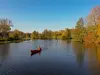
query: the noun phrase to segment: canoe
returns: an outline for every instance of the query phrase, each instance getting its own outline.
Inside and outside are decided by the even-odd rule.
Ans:
[[[43,49],[39,50],[31,50],[31,56],[36,54],[39,53],[40,54],[42,50]]]
[[[42,49],[40,47],[40,50],[31,50],[32,53],[36,53],[41,52]]]
[[[36,53],[41,52],[41,50],[31,50],[32,53]]]

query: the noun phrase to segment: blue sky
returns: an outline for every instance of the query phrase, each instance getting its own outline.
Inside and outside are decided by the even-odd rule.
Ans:
[[[0,18],[7,18],[11,20],[12,20],[12,22],[14,26],[11,30],[18,29],[25,32],[31,32],[35,30],[37,30],[41,32],[42,31],[47,28],[47,29],[54,30],[58,30],[66,28],[73,28],[75,25],[77,21],[80,17],[84,17],[85,18],[89,13],[92,8],[96,6],[100,5],[100,0],[0,0]]]

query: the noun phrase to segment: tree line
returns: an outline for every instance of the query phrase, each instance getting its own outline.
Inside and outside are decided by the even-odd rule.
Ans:
[[[71,29],[66,28],[65,30],[53,31],[45,29],[42,33],[37,32],[39,31],[34,31],[31,33],[25,33],[17,29],[16,29],[13,31],[11,31],[11,26],[12,26],[10,22],[9,24],[7,23],[11,20],[5,19],[1,20],[2,22],[2,24],[0,24],[0,40],[5,41],[6,40],[10,41],[11,40],[24,40],[37,39],[67,39],[71,38],[71,34],[70,36],[71,32]],[[4,21],[9,21],[5,23],[4,22]]]
[[[46,29],[41,33],[37,32],[39,31],[34,31],[31,33],[25,33],[21,31],[16,29],[13,31],[11,31],[11,27],[13,26],[12,23],[12,21],[7,19],[0,19],[0,40],[17,40],[26,39],[24,40],[33,39],[62,39],[64,40],[69,39],[73,39],[74,41],[78,41],[82,42],[86,41],[92,43],[99,43],[100,41],[100,6],[96,6],[98,7],[94,7],[86,17],[84,20],[82,17],[80,18],[79,19],[76,23],[75,27],[73,29],[65,28],[64,30],[54,31]]]
[[[96,6],[98,7],[94,7],[90,12],[86,18],[86,19],[81,18],[83,17],[79,18],[79,20],[77,22],[75,27],[73,31],[73,35],[72,33],[74,39],[77,41],[85,41],[91,43],[100,43],[100,6]]]

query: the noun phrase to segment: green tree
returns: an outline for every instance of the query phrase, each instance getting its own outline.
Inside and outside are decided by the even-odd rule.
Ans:
[[[26,33],[25,35],[25,39],[28,40],[31,38],[31,33]]]
[[[73,33],[73,38],[77,41],[83,41],[83,39],[86,33],[86,28],[84,26],[84,22],[83,18],[81,18],[77,21],[74,32]]]
[[[69,38],[67,39],[71,38],[71,33],[70,29],[66,28],[68,29],[65,29],[66,34],[66,38]]]
[[[39,33],[37,31],[33,31],[31,35],[31,39],[39,39]]]
[[[44,39],[47,39],[48,37],[48,30],[46,28],[42,33]]]
[[[49,30],[47,35],[47,39],[52,39],[53,34],[51,30]]]
[[[53,37],[51,38],[58,39],[58,31],[54,31],[53,33]]]
[[[16,28],[13,32],[14,39],[18,40],[21,39],[22,39],[23,34],[24,33],[18,30]]]
[[[62,33],[62,37],[61,35],[62,39],[64,39],[65,40],[71,38],[71,34],[70,29],[66,28]]]

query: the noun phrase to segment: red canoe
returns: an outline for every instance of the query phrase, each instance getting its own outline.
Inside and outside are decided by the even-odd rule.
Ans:
[[[32,53],[36,53],[41,52],[41,50],[31,50]]]
[[[40,54],[42,50],[40,47],[40,50],[31,50],[31,56],[38,53]]]
[[[31,50],[32,53],[36,53],[41,52],[42,49],[40,47],[40,50]]]

